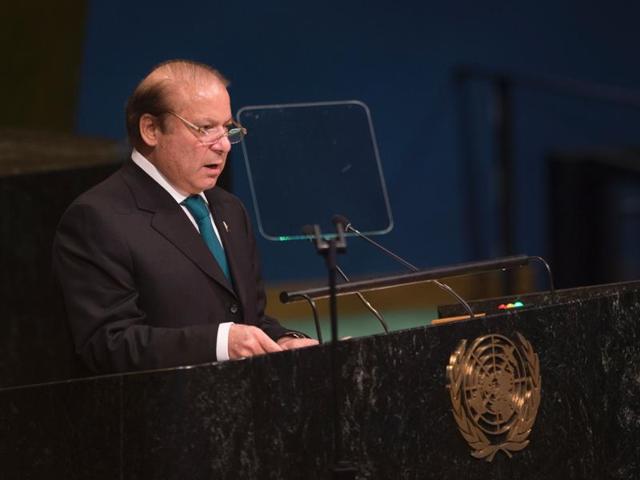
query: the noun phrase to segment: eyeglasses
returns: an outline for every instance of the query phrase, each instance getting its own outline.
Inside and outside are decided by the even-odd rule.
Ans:
[[[232,119],[231,123],[223,126],[224,130],[222,133],[216,128],[207,128],[195,125],[173,111],[167,111],[180,120],[189,128],[198,134],[202,143],[208,145],[212,145],[216,143],[224,137],[228,138],[230,144],[236,144],[242,141],[247,134],[247,130]]]

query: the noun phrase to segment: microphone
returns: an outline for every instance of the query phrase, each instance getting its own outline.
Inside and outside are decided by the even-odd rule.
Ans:
[[[323,250],[328,248],[328,244],[323,238],[319,226],[317,225],[303,225],[302,232],[315,242],[317,251]],[[381,325],[385,333],[389,333],[388,327],[382,315],[360,292],[356,291],[355,294],[365,307],[374,315]],[[336,226],[337,235],[336,246],[342,249],[346,248],[346,241],[344,237],[346,228],[343,224],[337,223]],[[314,318],[320,342],[322,343],[320,329],[318,321],[317,310],[311,298],[307,296],[301,295],[301,298],[305,298],[310,304],[314,313]],[[336,269],[340,276],[348,283],[351,281],[343,270],[336,264]]]
[[[302,232],[313,240],[318,251],[319,252],[323,251],[328,250],[329,246],[322,236],[322,234],[319,225],[315,224],[316,225],[304,225],[302,228]]]
[[[388,326],[385,321],[382,314],[367,300],[361,292],[357,291],[356,290],[355,294],[366,308],[374,315],[382,326],[385,333],[388,334],[389,332]],[[338,272],[345,281],[349,283],[350,280],[343,270],[338,266],[336,266]]]
[[[412,272],[418,272],[420,269],[386,248],[355,228],[353,226],[349,219],[342,215],[333,215],[332,220],[336,225],[341,224],[346,232],[350,231],[354,233],[358,236],[377,248]],[[429,280],[434,283],[440,288],[455,298],[465,309],[468,312],[470,319],[474,319],[474,314],[469,304],[456,292],[452,288],[436,279]]]

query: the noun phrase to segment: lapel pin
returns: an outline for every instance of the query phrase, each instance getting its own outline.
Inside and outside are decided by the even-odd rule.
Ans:
[[[227,233],[229,232],[229,228],[225,221],[223,219],[222,223]]]

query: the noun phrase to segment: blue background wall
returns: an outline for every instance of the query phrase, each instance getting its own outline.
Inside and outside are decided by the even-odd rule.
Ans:
[[[463,168],[459,160],[455,96],[451,78],[452,67],[461,64],[473,64],[534,74],[554,75],[640,89],[640,69],[637,61],[639,5],[628,2],[608,2],[605,12],[601,2],[554,2],[547,0],[518,5],[514,2],[356,1],[312,3],[285,1],[195,2],[92,0],[89,5],[76,132],[125,140],[123,107],[129,93],[153,65],[168,58],[191,58],[214,65],[232,80],[231,92],[234,112],[244,105],[357,99],[367,102],[372,112],[396,227],[382,242],[420,266],[439,265],[500,255],[497,244],[498,219],[495,214],[492,166],[494,146],[489,127],[493,113],[490,88],[478,81],[471,86],[473,135],[468,139],[475,163],[471,172]],[[542,256],[548,255],[548,210],[545,156],[550,150],[636,145],[640,113],[632,109],[521,88],[515,94],[516,183],[517,199],[516,251]],[[276,244],[260,240],[267,280],[280,281],[322,276],[322,266],[308,243]],[[343,261],[346,270],[359,274],[399,269],[354,238]],[[471,231],[465,226],[464,179],[471,174],[476,178],[480,231]],[[232,156],[235,192],[252,208],[241,152],[238,148]],[[473,253],[472,239],[478,239],[480,250]]]

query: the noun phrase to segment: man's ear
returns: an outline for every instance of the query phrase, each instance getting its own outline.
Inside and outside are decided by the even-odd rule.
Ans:
[[[158,135],[160,132],[159,119],[151,114],[145,113],[140,117],[139,122],[139,127],[140,135],[143,141],[149,146],[153,147],[157,145],[158,141]]]

